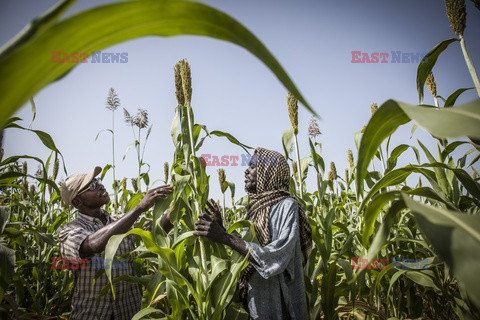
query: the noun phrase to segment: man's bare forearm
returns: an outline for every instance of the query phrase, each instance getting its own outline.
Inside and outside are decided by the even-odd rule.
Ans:
[[[110,237],[114,235],[126,233],[131,227],[135,222],[142,212],[140,209],[134,208],[129,212],[124,215],[118,220],[105,226],[94,233],[88,236],[84,241],[80,247],[80,257],[82,258],[91,256],[97,253],[103,252]]]
[[[223,242],[223,243],[239,253],[244,256],[246,256],[249,252],[245,241],[244,240],[229,234],[226,234],[225,238]],[[255,261],[253,257],[249,254],[249,260],[251,261]]]

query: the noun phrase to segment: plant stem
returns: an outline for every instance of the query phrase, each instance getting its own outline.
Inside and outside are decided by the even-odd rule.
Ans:
[[[198,201],[196,198],[198,185],[196,177],[196,161],[190,161],[192,169],[192,177],[194,184],[193,192],[194,206],[195,211],[193,216],[197,219],[201,211],[200,210]],[[193,123],[191,115],[191,105],[186,106],[188,126],[189,137],[190,141],[191,153],[190,157],[194,160],[195,156],[195,150],[193,132]],[[201,238],[199,239],[201,262],[201,268],[202,276],[203,280],[206,280],[205,275],[207,271],[207,266],[206,253],[204,240],[205,239]],[[202,281],[202,285],[206,283],[206,281]],[[198,310],[202,310],[201,306]],[[203,290],[207,289],[204,286]],[[187,161],[189,159],[184,159]]]
[[[298,176],[299,186],[300,198],[303,198],[303,187],[302,174],[302,170],[299,152],[298,142],[297,138],[297,134],[294,134],[294,141],[296,153],[297,162],[297,166]]]
[[[141,129],[139,126],[138,133],[138,143],[136,147],[137,153],[138,170],[137,183],[138,191],[141,192],[141,178],[140,180],[141,172],[141,159],[140,155],[141,143]]]
[[[462,50],[467,66],[472,78],[474,84],[478,95],[480,96],[480,81],[475,68],[472,60],[471,59],[466,46],[465,41],[462,35],[459,36],[460,40],[460,43]]]
[[[114,110],[112,110],[112,163],[113,175],[114,195],[114,210],[115,214],[118,208],[118,187],[116,183],[115,166],[115,148],[114,119]]]

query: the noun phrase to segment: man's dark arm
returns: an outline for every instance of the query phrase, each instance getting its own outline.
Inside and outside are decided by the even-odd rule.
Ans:
[[[245,241],[244,240],[227,233],[225,229],[216,221],[213,220],[209,215],[203,214],[196,223],[195,231],[194,234],[198,236],[204,236],[213,241],[219,243],[226,245],[244,256],[248,255],[248,249]],[[250,254],[249,259],[251,261],[255,261],[253,257]]]
[[[173,226],[173,225],[170,220],[170,215],[173,210],[173,208],[169,209],[168,209],[162,217],[160,221],[161,226],[163,230],[167,233],[172,230]]]
[[[150,189],[137,206],[123,216],[118,220],[105,226],[94,233],[86,237],[86,238],[82,243],[79,250],[80,257],[83,258],[89,257],[97,253],[103,252],[111,236],[125,233],[129,230],[141,214],[151,208],[157,199],[164,197],[171,192],[171,188],[161,188]]]

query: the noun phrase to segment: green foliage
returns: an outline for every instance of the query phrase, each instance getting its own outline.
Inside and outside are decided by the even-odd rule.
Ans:
[[[270,52],[253,34],[237,21],[222,12],[201,3],[186,1],[158,0],[133,1],[113,3],[97,7],[58,21],[62,13],[76,1],[64,0],[48,13],[36,20],[14,41],[0,52],[0,105],[0,124],[2,124],[31,97],[46,85],[66,75],[78,63],[51,63],[51,48],[61,52],[83,52],[90,53],[128,40],[151,35],[167,37],[181,35],[192,35],[205,36],[233,43],[245,48],[265,64],[277,77],[288,90],[297,97],[310,112],[315,113],[300,93],[288,75]],[[32,56],[39,57],[32,61]],[[12,83],[16,84],[13,88]]]

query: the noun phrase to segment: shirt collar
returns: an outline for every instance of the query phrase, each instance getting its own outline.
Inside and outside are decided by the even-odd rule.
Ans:
[[[98,223],[103,224],[103,222],[98,218],[89,216],[78,211],[77,212],[77,217],[85,221],[93,223]],[[104,210],[102,210],[107,219],[107,225],[110,221],[110,217],[108,213]]]

